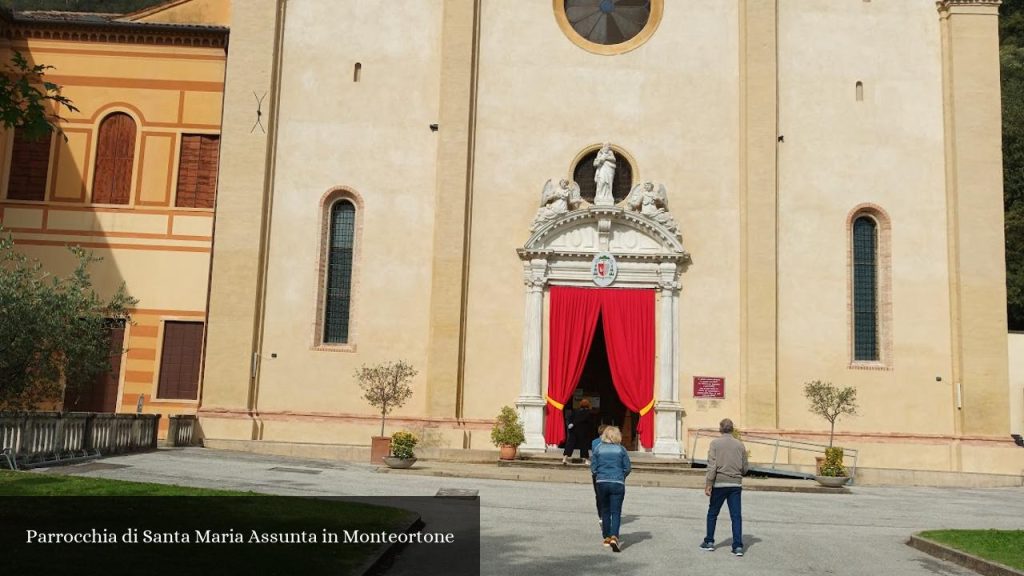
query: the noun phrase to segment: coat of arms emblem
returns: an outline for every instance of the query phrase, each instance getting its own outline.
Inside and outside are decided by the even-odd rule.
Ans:
[[[610,286],[615,280],[617,273],[617,264],[613,255],[603,251],[595,256],[592,263],[592,277],[594,282],[597,286],[604,287]]]

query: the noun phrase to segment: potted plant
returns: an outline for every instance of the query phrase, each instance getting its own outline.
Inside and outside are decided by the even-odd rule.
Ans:
[[[523,425],[514,409],[508,406],[503,406],[497,418],[491,432],[492,442],[501,449],[500,458],[504,460],[514,460],[519,446],[525,442],[525,437]]]
[[[411,467],[417,460],[415,456],[414,449],[418,443],[418,439],[413,433],[405,431],[400,431],[392,435],[390,445],[390,455],[384,458],[385,463],[392,468],[400,468],[402,469]]]
[[[388,362],[372,366],[363,366],[355,372],[355,376],[364,393],[363,398],[372,406],[378,409],[381,415],[381,429],[380,436],[372,437],[371,452],[371,462],[379,463],[390,454],[391,438],[384,436],[385,420],[387,415],[404,404],[412,394],[410,382],[418,372],[410,365],[400,360],[396,362]]]
[[[816,478],[819,483],[826,486],[837,487],[844,485],[849,479],[846,468],[843,464],[843,448],[833,447],[835,422],[842,415],[856,415],[858,407],[856,396],[856,389],[852,387],[839,388],[831,383],[816,380],[805,383],[804,393],[810,404],[810,411],[814,414],[825,418],[830,424],[829,444],[824,461],[818,468]]]

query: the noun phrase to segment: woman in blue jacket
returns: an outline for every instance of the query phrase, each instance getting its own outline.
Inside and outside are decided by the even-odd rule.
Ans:
[[[608,426],[601,435],[601,442],[591,455],[591,470],[594,475],[599,499],[603,507],[602,528],[605,546],[610,546],[614,552],[620,552],[619,532],[622,506],[625,493],[625,479],[631,471],[631,463],[627,452],[621,444],[622,436],[618,427]]]

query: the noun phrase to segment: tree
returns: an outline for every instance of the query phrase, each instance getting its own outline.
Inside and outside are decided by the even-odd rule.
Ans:
[[[30,64],[20,52],[15,51],[8,66],[0,72],[0,124],[5,129],[20,128],[28,138],[37,139],[45,137],[56,130],[62,108],[72,111],[78,111],[72,102],[61,94],[61,87],[43,78],[45,71],[53,67],[39,64]]]
[[[354,373],[356,378],[364,392],[363,398],[372,406],[380,410],[382,418],[381,431],[383,437],[386,416],[395,409],[400,408],[413,393],[409,383],[418,373],[411,365],[400,360],[396,362],[389,362],[368,367],[364,365]]]
[[[1004,0],[1000,9],[1000,57],[1001,71],[1004,192],[1005,240],[1007,295],[1007,313],[1009,328],[1017,330],[1024,330],[1024,0]]]
[[[829,449],[833,444],[835,421],[842,415],[857,415],[857,408],[856,389],[852,387],[838,388],[830,382],[823,382],[816,380],[805,383],[804,394],[810,404],[810,411],[814,414],[825,418],[831,425],[829,441]]]
[[[12,236],[0,230],[0,410],[19,410],[36,408],[40,402],[57,400],[91,384],[99,374],[110,370],[110,323],[130,320],[128,309],[138,301],[128,295],[123,283],[109,300],[102,299],[93,288],[87,267],[101,259],[77,247],[68,248],[78,263],[72,273],[62,278],[45,272],[39,262],[16,251]]]

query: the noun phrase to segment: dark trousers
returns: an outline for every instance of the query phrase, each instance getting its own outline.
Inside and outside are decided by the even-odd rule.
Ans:
[[[590,446],[587,440],[578,438],[575,429],[569,431],[564,448],[563,455],[570,458],[578,445],[580,452],[580,457],[583,459],[588,459]]]
[[[741,503],[741,487],[717,487],[712,489],[707,517],[707,529],[705,542],[713,544],[718,515],[723,505],[727,501],[732,527],[732,534],[733,538],[732,549],[743,547],[742,534]]]
[[[601,518],[603,524],[604,518],[604,513],[603,504],[602,500],[598,491],[598,486],[596,480],[596,475],[592,473],[592,482],[595,494],[596,505],[599,518]]]
[[[595,482],[598,494],[598,498],[601,503],[602,509],[602,534],[605,539],[611,536],[619,536],[619,532],[621,520],[621,513],[625,492],[625,485],[613,482]]]

